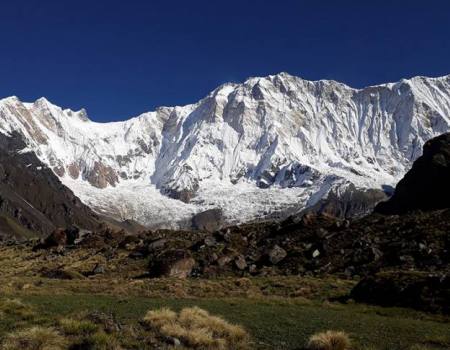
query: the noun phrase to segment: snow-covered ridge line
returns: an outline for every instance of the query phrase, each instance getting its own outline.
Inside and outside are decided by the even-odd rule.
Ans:
[[[19,132],[27,142],[27,150],[32,150],[84,201],[95,209],[124,218],[133,218],[145,224],[153,224],[156,219],[178,226],[177,222],[184,222],[195,212],[212,207],[222,207],[229,222],[240,222],[293,206],[312,205],[327,194],[351,183],[363,188],[379,188],[396,183],[420,154],[423,142],[450,129],[450,76],[435,78],[419,77],[358,89],[330,80],[309,81],[283,73],[261,78],[250,78],[241,84],[223,84],[197,103],[185,106],[161,107],[126,121],[101,123],[91,121],[84,110],[76,111],[61,108],[42,98],[32,103],[22,103],[16,96],[0,100],[0,133]],[[134,191],[141,191],[142,195],[135,195]]]

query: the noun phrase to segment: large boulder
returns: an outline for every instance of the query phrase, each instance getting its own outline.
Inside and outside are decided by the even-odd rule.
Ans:
[[[203,212],[201,212],[193,216],[192,220],[192,224],[193,228],[198,230],[212,232],[218,230],[222,227],[223,223],[223,213],[221,209],[210,209]]]
[[[40,249],[46,249],[56,247],[63,248],[68,245],[73,245],[79,237],[80,230],[76,226],[72,226],[66,229],[57,228],[40,243],[34,247],[35,250]]]
[[[191,275],[191,273],[195,265],[195,261],[192,257],[189,251],[183,250],[177,249],[179,250],[169,250],[162,253],[155,258],[150,261],[149,265],[150,275],[153,277],[168,277],[185,278]]]

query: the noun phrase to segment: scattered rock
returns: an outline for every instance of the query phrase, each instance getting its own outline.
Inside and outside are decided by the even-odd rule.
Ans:
[[[273,264],[277,264],[283,260],[287,255],[287,252],[282,248],[277,245],[275,245],[268,253],[269,261]]]
[[[207,236],[204,240],[204,244],[209,247],[215,246],[217,243],[216,239],[212,236]]]
[[[232,258],[229,256],[222,256],[218,258],[217,263],[220,267],[223,267],[232,261]]]
[[[92,271],[92,274],[96,275],[97,274],[101,274],[105,273],[105,268],[104,266],[100,264],[96,264],[96,265]]]
[[[239,270],[243,270],[247,268],[247,264],[244,256],[240,255],[239,256],[238,255],[234,261],[235,265]]]
[[[168,240],[164,238],[160,238],[155,240],[154,240],[149,243],[148,242],[147,249],[150,253],[151,252],[155,250],[162,249],[166,245],[167,241]]]

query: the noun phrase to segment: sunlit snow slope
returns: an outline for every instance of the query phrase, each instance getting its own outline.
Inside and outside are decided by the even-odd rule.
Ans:
[[[378,188],[396,183],[420,154],[423,142],[450,129],[450,76],[435,78],[420,77],[358,90],[334,81],[308,81],[283,73],[263,78],[251,78],[241,84],[224,84],[197,103],[182,107],[163,107],[123,122],[97,123],[90,121],[84,111],[63,110],[42,98],[33,103],[24,103],[14,96],[0,100],[0,132],[10,134],[15,131],[22,134],[28,146],[24,151],[32,151],[60,177],[62,182],[86,203],[96,210],[120,219],[133,219],[150,226],[178,227],[186,225],[193,214],[206,209],[220,207],[229,223],[242,222],[294,207],[299,209],[314,204],[330,191],[338,192],[351,182],[360,188]]]

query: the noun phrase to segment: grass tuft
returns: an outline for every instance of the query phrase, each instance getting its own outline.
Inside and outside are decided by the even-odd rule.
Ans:
[[[206,311],[197,307],[183,308],[179,315],[168,309],[150,310],[144,318],[144,322],[156,330],[164,337],[174,337],[179,339],[185,346],[196,349],[244,349],[248,348],[248,335],[246,331],[239,326],[231,324],[219,317],[211,315]]]
[[[39,327],[38,326],[8,334],[2,344],[2,349],[7,350],[61,350],[66,348],[67,344],[64,338],[52,328]]]
[[[112,335],[104,333],[103,331],[99,331],[95,333],[83,338],[80,344],[71,347],[73,348],[81,350],[87,349],[92,350],[121,350],[122,348],[119,343],[117,339]]]
[[[307,344],[307,350],[346,350],[350,349],[350,341],[349,337],[346,333],[337,331],[329,331],[324,332],[312,335],[309,340]]]
[[[31,306],[24,303],[18,299],[7,299],[0,301],[0,313],[4,314],[17,317],[23,320],[31,320],[35,316],[35,312]]]
[[[68,318],[64,318],[59,321],[59,325],[64,334],[69,335],[86,336],[94,333],[98,330],[98,326],[90,321],[85,320],[81,320],[81,321]]]
[[[145,323],[154,327],[158,328],[171,323],[175,322],[177,318],[177,314],[173,311],[168,308],[162,308],[158,310],[152,310],[148,311],[144,318],[144,323]]]

